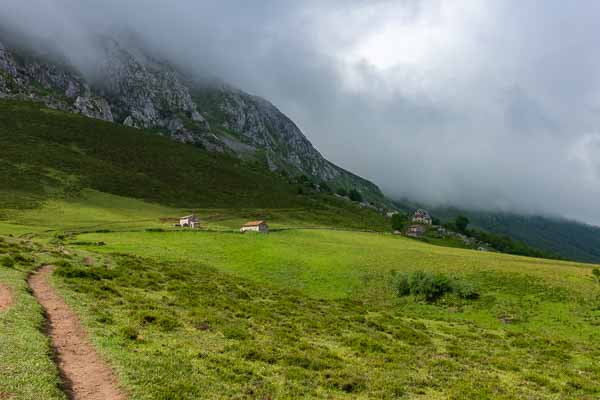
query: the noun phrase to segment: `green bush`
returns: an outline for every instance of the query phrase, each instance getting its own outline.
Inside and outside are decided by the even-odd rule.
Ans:
[[[419,299],[429,302],[433,302],[448,294],[453,293],[463,299],[468,299],[470,300],[479,298],[479,291],[472,283],[453,280],[442,274],[435,274],[423,271],[415,271],[415,272],[400,274],[395,274],[393,278],[393,285],[398,296],[405,296],[412,295]]]
[[[357,190],[355,189],[351,189],[349,193],[349,197],[352,201],[357,202],[361,202],[363,201],[363,197],[361,193]]]
[[[435,301],[451,290],[450,280],[445,276],[440,274],[434,274],[418,271],[409,276],[408,282],[411,289],[412,294],[427,301]]]
[[[453,285],[453,292],[459,297],[463,299],[472,300],[478,299],[480,295],[479,291],[475,285],[469,282],[459,281],[454,281],[452,287]]]
[[[0,265],[1,265],[8,268],[13,268],[15,264],[15,262],[13,258],[9,256],[5,256],[5,257],[0,258]]]
[[[594,268],[592,271],[593,276],[595,277],[599,284],[600,282],[600,269],[598,268]]]
[[[395,274],[393,280],[393,285],[395,289],[398,296],[407,296],[411,294],[411,290],[409,282],[409,274]]]
[[[319,183],[319,187],[321,191],[327,193],[331,193],[332,191],[331,187],[324,181],[322,181]]]

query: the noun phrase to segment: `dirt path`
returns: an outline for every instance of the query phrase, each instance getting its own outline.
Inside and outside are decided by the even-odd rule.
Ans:
[[[48,334],[51,338],[55,353],[58,367],[61,372],[67,396],[73,400],[122,400],[126,397],[119,390],[117,381],[111,370],[98,355],[90,343],[84,330],[77,317],[64,301],[49,284],[48,279],[53,270],[53,266],[45,266],[30,277],[29,284],[35,297],[45,310],[48,321]]]
[[[6,311],[11,307],[13,303],[13,299],[12,292],[9,287],[6,286],[2,284],[0,284],[0,312],[2,312]]]

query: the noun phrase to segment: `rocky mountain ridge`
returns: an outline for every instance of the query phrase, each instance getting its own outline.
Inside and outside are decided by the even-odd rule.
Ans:
[[[189,78],[168,63],[124,48],[114,39],[103,40],[100,47],[103,56],[93,72],[84,74],[67,62],[58,62],[28,51],[4,45],[0,37],[0,97],[9,97],[43,102],[49,107],[142,129],[153,130],[179,141],[203,147],[211,151],[227,152],[242,157],[256,159],[266,163],[270,169],[291,176],[305,176],[317,183],[325,182],[333,188],[358,189],[369,202],[381,204],[386,201],[377,186],[327,161],[313,146],[293,121],[266,100],[222,83],[199,83]]]

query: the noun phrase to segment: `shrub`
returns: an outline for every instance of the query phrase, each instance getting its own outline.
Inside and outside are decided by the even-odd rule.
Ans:
[[[392,216],[391,222],[392,226],[392,230],[396,230],[400,231],[404,230],[406,226],[407,226],[409,221],[408,216],[402,213],[397,213]]]
[[[361,193],[357,190],[356,189],[352,189],[349,193],[349,197],[352,201],[357,202],[361,202],[363,201],[363,197]]]
[[[396,290],[398,296],[406,296],[410,295],[411,291],[410,285],[409,282],[409,275],[407,274],[396,274],[393,279],[393,285]]]
[[[434,301],[451,291],[450,281],[446,276],[439,274],[433,274],[421,271],[417,271],[409,276],[409,285],[411,289],[411,294],[412,294],[427,301]]]
[[[5,257],[0,258],[0,265],[1,265],[8,268],[13,268],[15,263],[15,262],[13,258],[9,256],[5,256]]]
[[[319,187],[321,191],[327,193],[331,193],[332,191],[331,187],[324,181],[322,181],[319,183]]]
[[[598,268],[594,268],[592,271],[593,276],[595,277],[599,284],[600,282],[600,269]]]
[[[455,294],[459,297],[463,299],[472,300],[478,299],[480,295],[478,288],[473,284],[469,282],[459,281],[453,281],[453,290]]]
[[[479,298],[479,292],[475,285],[469,282],[464,282],[453,280],[442,274],[435,274],[423,271],[416,271],[411,273],[399,274],[395,274],[393,278],[393,285],[398,296],[405,296],[412,295],[428,302],[433,302],[447,294],[452,293],[456,294],[458,297],[471,300]]]
[[[468,218],[464,216],[461,215],[457,217],[456,218],[454,223],[457,230],[462,233],[466,233],[467,229],[468,226],[470,222]]]

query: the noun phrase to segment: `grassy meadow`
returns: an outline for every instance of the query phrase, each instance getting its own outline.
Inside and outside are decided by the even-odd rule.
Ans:
[[[13,277],[22,288],[27,270],[41,263],[40,253],[58,266],[52,282],[80,315],[96,347],[113,367],[133,399],[239,398],[244,399],[314,398],[451,399],[596,399],[600,393],[600,285],[592,279],[591,265],[528,258],[437,246],[384,233],[299,228],[335,225],[335,221],[315,221],[305,209],[195,209],[207,230],[176,230],[159,219],[188,211],[94,191],[84,191],[77,199],[46,200],[40,208],[9,211],[0,226],[0,235],[21,236],[45,251],[21,250],[22,254],[36,254],[36,262]],[[430,271],[476,286],[481,296],[469,301],[449,294],[432,303],[411,296],[399,297],[394,288],[393,272]],[[31,324],[39,341],[29,342],[45,361],[47,376],[32,391],[57,390],[45,340],[38,330],[41,316],[33,303],[31,315],[21,315],[22,323]],[[276,229],[268,235],[236,233],[241,222],[257,216],[268,217]],[[5,392],[16,393],[14,383]],[[33,300],[26,294],[19,302]]]
[[[591,277],[592,266],[440,247],[383,234],[318,230],[290,230],[258,235],[223,232],[129,232],[85,233],[69,239],[65,244],[97,259],[97,265],[90,269],[75,259],[58,269],[54,282],[85,319],[99,348],[116,366],[135,398],[283,398],[385,398],[594,399],[600,394],[600,286]],[[478,300],[464,300],[449,295],[431,304],[412,297],[397,297],[392,284],[392,271],[433,271],[476,285],[481,293]],[[104,241],[107,246],[97,247],[87,243]]]

